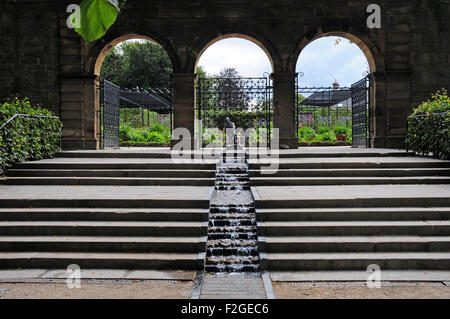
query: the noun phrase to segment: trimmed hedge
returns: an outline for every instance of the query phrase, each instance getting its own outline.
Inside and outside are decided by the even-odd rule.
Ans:
[[[27,98],[22,99],[16,98],[0,104],[0,127],[16,114],[31,115],[41,117],[33,117],[19,116],[15,118],[0,130],[0,176],[12,164],[30,160],[36,160],[53,157],[60,148],[60,141],[62,124],[59,119],[55,117],[53,113],[38,106],[33,106]]]
[[[441,159],[450,159],[450,99],[445,88],[432,96],[432,100],[425,102],[413,111],[412,115],[408,119],[407,145],[410,150],[423,155],[433,154],[434,157]]]

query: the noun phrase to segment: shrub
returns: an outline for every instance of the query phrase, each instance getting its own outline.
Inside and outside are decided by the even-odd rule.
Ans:
[[[160,133],[156,132],[149,132],[147,138],[147,142],[157,144],[161,144],[165,143],[165,139]]]
[[[346,135],[348,130],[346,126],[338,125],[336,125],[333,130],[335,135],[341,135],[339,134]]]
[[[423,103],[413,111],[412,116],[408,118],[408,122],[407,143],[409,148],[415,152],[424,155],[433,154],[433,156],[442,159],[450,159],[450,97],[448,97],[447,90],[443,89],[432,96],[432,100],[427,101]]]
[[[331,128],[327,126],[321,126],[317,129],[317,133],[320,135],[326,133],[331,133]]]
[[[171,136],[169,127],[163,124],[157,123],[153,123],[150,127],[146,128],[134,128],[127,124],[121,124],[120,129],[120,139],[122,143],[128,141],[133,142],[129,144],[165,144],[170,142]]]
[[[55,117],[53,113],[38,106],[31,105],[30,101],[26,98],[22,99],[16,98],[0,104],[0,126],[16,114],[20,114],[33,115],[42,117],[16,117],[3,128],[0,132],[0,176],[11,164],[30,160],[37,160],[52,157],[59,151],[62,125],[59,119]]]
[[[306,126],[302,126],[298,131],[298,135],[299,141],[304,141],[308,142],[312,140],[316,134],[315,130],[312,128]]]
[[[316,135],[316,136],[313,141],[316,142],[332,142],[336,141],[336,136],[331,132],[324,132],[324,133]]]

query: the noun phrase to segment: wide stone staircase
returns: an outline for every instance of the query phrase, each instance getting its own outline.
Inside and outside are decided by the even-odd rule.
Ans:
[[[279,170],[265,169],[272,160],[262,155],[259,159],[249,159],[248,176],[236,174],[231,181],[218,170],[216,185],[216,162],[196,160],[177,162],[171,160],[169,150],[135,150],[62,152],[57,158],[15,165],[0,181],[0,269],[28,268],[59,269],[75,263],[83,269],[158,269],[191,270],[204,269],[207,248],[208,220],[223,218],[220,211],[209,211],[214,186],[225,192],[234,190],[236,182],[243,184],[243,190],[251,186],[251,197],[254,201],[257,223],[257,241],[261,271],[282,272],[365,271],[368,265],[377,264],[384,270],[431,270],[450,271],[450,162],[414,156],[401,151],[383,150],[358,150],[347,148],[304,148],[297,150],[280,151]],[[232,217],[234,212],[227,212],[226,218]]]
[[[431,270],[450,271],[450,162],[433,160],[409,155],[403,152],[385,151],[381,152],[367,151],[357,153],[321,152],[282,154],[278,171],[261,170],[265,162],[264,158],[251,162],[250,171],[252,189],[255,199],[261,267],[272,272],[298,272],[365,271],[370,264],[377,264],[383,270]]]
[[[63,152],[54,159],[23,163],[9,170],[6,177],[0,181],[0,268],[6,269],[21,268],[64,269],[70,264],[77,264],[83,269],[171,269],[194,270],[203,268],[205,256],[208,221],[209,197],[214,185],[215,163],[172,163],[169,152],[144,152],[100,151],[95,152]]]

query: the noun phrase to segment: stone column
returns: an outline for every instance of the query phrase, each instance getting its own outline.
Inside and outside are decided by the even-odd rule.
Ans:
[[[96,76],[83,74],[73,75],[63,75],[60,79],[60,106],[61,104],[60,114],[63,125],[62,140],[62,145],[64,149],[94,149],[98,148],[98,119],[97,110],[98,90],[98,80]]]
[[[298,140],[296,136],[295,117],[295,82],[296,74],[289,72],[277,72],[272,74],[271,77],[273,81],[273,101],[274,99],[273,128],[279,128],[280,143],[279,141],[280,148],[298,148]]]
[[[173,117],[173,129],[180,128],[185,128],[191,133],[191,150],[194,146],[194,134],[195,112],[195,86],[196,74],[192,73],[174,73],[172,76],[172,86],[173,90],[172,95]],[[172,148],[178,141],[176,140],[172,140]]]

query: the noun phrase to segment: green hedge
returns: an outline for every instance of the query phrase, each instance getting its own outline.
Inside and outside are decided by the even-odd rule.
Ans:
[[[22,114],[42,117],[30,117],[20,116],[15,118],[0,130],[0,175],[12,164],[29,160],[36,160],[53,157],[60,148],[60,141],[62,124],[58,118],[54,117],[54,114],[47,110],[40,107],[31,105],[28,99],[22,99],[16,98],[0,104],[0,127],[7,121],[16,114]]]
[[[425,155],[433,154],[434,157],[441,159],[450,159],[450,99],[445,88],[432,96],[432,100],[425,102],[413,111],[412,115],[408,119],[408,124],[407,141],[408,149],[420,154]]]

